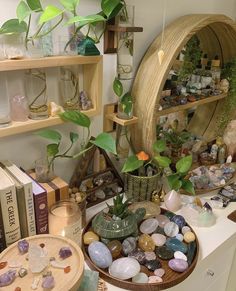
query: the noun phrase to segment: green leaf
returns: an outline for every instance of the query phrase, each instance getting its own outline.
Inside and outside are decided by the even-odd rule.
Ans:
[[[68,25],[73,24],[79,22],[79,27],[81,28],[86,25],[89,24],[100,22],[103,22],[107,20],[102,16],[97,14],[92,14],[94,15],[89,15],[84,17],[80,16],[76,16],[71,18],[67,23]]]
[[[128,116],[131,113],[133,105],[132,98],[131,94],[128,92],[126,93],[122,96],[120,101],[121,103],[124,107],[124,111]]]
[[[88,128],[90,127],[91,122],[88,116],[83,113],[79,111],[74,111],[70,110],[72,111],[66,111],[58,115],[65,121],[69,121],[77,125]]]
[[[171,160],[167,157],[162,156],[158,155],[157,154],[154,158],[157,162],[160,167],[164,168],[169,167],[170,163],[171,165]]]
[[[160,153],[166,150],[166,144],[165,140],[161,139],[159,140],[157,140],[153,145],[153,151],[159,153]]]
[[[77,133],[71,132],[70,133],[70,139],[72,143],[76,142],[78,140],[79,136]]]
[[[171,189],[172,191],[172,189],[177,191],[181,188],[182,184],[182,181],[181,181],[179,176],[176,172],[175,174],[167,176],[167,180],[169,185]]]
[[[119,5],[121,1],[119,0],[102,0],[101,5],[102,10],[108,18],[111,15],[115,8]]]
[[[183,174],[188,172],[191,167],[192,163],[192,156],[190,155],[185,157],[184,157],[179,160],[176,164],[176,168],[178,172]]]
[[[121,172],[125,173],[126,172],[131,172],[141,167],[142,166],[143,166],[144,161],[140,160],[134,155],[135,156],[129,156],[126,161],[122,168]]]
[[[50,144],[48,145],[47,146],[47,155],[50,157],[52,157],[56,155],[59,151],[59,145],[57,144]]]
[[[40,18],[39,23],[40,24],[47,22],[55,18],[63,13],[63,10],[60,9],[55,6],[51,5],[48,5],[45,9]]]
[[[115,8],[114,10],[113,8],[113,10],[109,16],[108,18],[107,16],[108,20],[115,17],[116,16],[117,16],[124,6],[124,4],[123,3],[119,3]]]
[[[58,131],[50,129],[43,129],[45,130],[41,130],[34,133],[35,134],[44,138],[46,138],[52,140],[57,143],[60,143],[62,137],[61,135]]]
[[[116,95],[119,97],[123,94],[123,86],[119,79],[117,78],[115,78],[113,82],[113,89]]]
[[[42,6],[40,2],[40,0],[26,0],[27,3],[31,10],[36,11],[34,12],[39,12],[43,11]]]
[[[64,7],[66,10],[73,12],[76,8],[80,1],[81,0],[60,0],[60,2]]]
[[[20,21],[17,19],[10,19],[4,23],[0,29],[0,34],[17,34],[22,33],[27,31],[27,25],[25,21],[18,22]]]
[[[106,133],[101,133],[94,139],[96,140],[91,140],[90,142],[102,149],[103,149],[116,155],[117,154],[116,149],[116,143],[115,141],[110,134]]]
[[[27,4],[22,0],[18,5],[16,11],[17,17],[19,20],[19,22],[23,21],[26,18],[31,14],[31,11]]]
[[[181,188],[185,190],[187,192],[194,195],[195,193],[194,187],[192,182],[188,180],[184,180],[183,178],[182,182],[182,186]]]

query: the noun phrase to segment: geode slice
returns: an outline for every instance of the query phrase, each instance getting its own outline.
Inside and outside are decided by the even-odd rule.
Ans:
[[[15,280],[16,276],[16,270],[10,270],[6,272],[1,275],[0,276],[0,287],[8,286],[9,285]]]

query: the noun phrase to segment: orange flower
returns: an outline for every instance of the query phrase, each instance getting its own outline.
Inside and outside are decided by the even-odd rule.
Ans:
[[[149,159],[149,155],[143,151],[140,151],[140,152],[136,154],[136,155],[138,159],[138,160],[142,160],[145,161]]]

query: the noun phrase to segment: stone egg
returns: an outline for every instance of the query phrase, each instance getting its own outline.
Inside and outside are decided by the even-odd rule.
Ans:
[[[152,233],[151,237],[154,242],[156,246],[160,246],[164,245],[166,241],[166,237],[164,235],[157,233],[153,234]]]
[[[143,251],[147,252],[151,252],[155,250],[155,244],[151,237],[147,234],[143,234],[139,236],[138,244],[139,248],[141,248]]]
[[[88,248],[88,251],[90,258],[94,264],[98,267],[103,269],[109,267],[112,263],[112,256],[110,251],[104,243],[96,241],[95,241],[91,243]]]
[[[83,237],[83,240],[84,244],[88,245],[94,241],[99,241],[99,236],[92,231],[89,231],[85,233]]]
[[[140,231],[145,234],[150,234],[154,232],[158,226],[158,221],[154,218],[150,218],[148,219],[143,221],[140,226]]]
[[[195,239],[195,234],[193,232],[189,231],[185,233],[184,236],[184,241],[187,243],[191,243],[189,242],[195,241],[196,237]]]
[[[181,259],[172,259],[168,262],[168,266],[173,270],[177,272],[184,272],[188,267],[188,263],[185,261]]]
[[[109,273],[114,277],[122,280],[126,280],[136,276],[140,271],[140,265],[137,260],[129,257],[123,257],[125,258],[120,258],[114,261],[113,262],[109,268]]]

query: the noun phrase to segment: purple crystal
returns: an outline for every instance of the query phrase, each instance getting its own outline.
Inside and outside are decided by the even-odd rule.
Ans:
[[[24,254],[28,252],[29,246],[29,244],[25,239],[18,242],[18,249],[20,253],[20,254]]]
[[[9,285],[15,280],[16,276],[16,270],[11,270],[7,271],[8,272],[2,274],[0,277],[0,287],[8,286]]]
[[[172,259],[168,262],[168,266],[173,270],[177,272],[184,272],[188,267],[188,263],[182,259]]]
[[[71,256],[72,254],[72,252],[70,248],[68,247],[62,247],[59,252],[59,254],[60,258],[65,259]]]
[[[203,206],[204,209],[208,211],[212,212],[212,209],[208,202],[205,202],[205,204]]]
[[[42,284],[42,288],[49,289],[51,289],[55,287],[55,281],[53,276],[47,276],[43,278]]]

